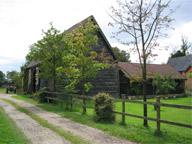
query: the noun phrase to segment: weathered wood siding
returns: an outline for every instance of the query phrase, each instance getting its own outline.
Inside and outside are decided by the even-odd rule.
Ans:
[[[120,95],[119,78],[119,69],[114,65],[110,67],[111,68],[101,70],[98,72],[96,77],[88,80],[93,86],[93,88],[85,95],[95,95],[99,93],[99,92],[103,92],[108,93],[113,96],[116,97],[117,97]],[[99,54],[103,52],[103,48],[105,48],[105,49],[104,53],[105,57],[112,56],[113,58],[113,55],[111,51],[103,37],[100,32],[97,32],[98,41],[98,45],[97,46],[93,46],[93,50],[97,52]],[[113,62],[116,62],[114,61],[116,60],[112,59]],[[78,86],[79,88],[82,86]]]

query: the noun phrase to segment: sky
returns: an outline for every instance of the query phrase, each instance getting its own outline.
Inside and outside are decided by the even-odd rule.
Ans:
[[[113,21],[106,12],[110,12],[109,7],[116,4],[116,0],[0,0],[0,71],[3,71],[5,73],[13,70],[20,71],[20,67],[25,64],[25,57],[29,51],[29,45],[33,44],[42,38],[42,29],[47,30],[49,27],[49,23],[53,22],[54,27],[62,31],[66,30],[75,24],[81,21],[91,15],[93,15],[107,38],[110,43],[112,47],[116,46],[123,50],[128,50],[127,47],[122,45],[115,40],[111,38],[111,34],[115,31],[115,28],[109,27],[108,23]],[[171,52],[180,48],[181,44],[181,36],[183,35],[187,37],[188,41],[192,42],[192,0],[174,0],[171,4],[172,7],[176,7],[179,6],[176,12],[171,17],[176,19],[171,25],[175,30],[167,31],[168,36],[160,41],[161,46],[169,46],[169,51],[157,51],[158,57],[151,63],[166,63]],[[136,54],[131,54],[131,62],[138,62]]]

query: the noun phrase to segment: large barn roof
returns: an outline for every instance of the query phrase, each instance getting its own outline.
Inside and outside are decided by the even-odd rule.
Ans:
[[[102,31],[94,17],[95,16],[90,15],[92,16],[89,16],[89,17],[74,25],[68,29],[67,28],[66,33],[71,33],[71,32],[79,27],[82,22],[82,25],[85,26],[85,25],[88,21],[89,18],[91,18],[91,19],[94,23],[94,24],[98,25],[99,28],[98,29],[100,33],[107,45],[109,50],[110,51],[112,56],[113,56],[114,60],[117,60],[117,58],[114,53],[110,44]],[[40,64],[40,62],[36,62],[32,61],[28,66],[27,68],[30,68]]]
[[[160,74],[162,77],[167,76],[171,73],[172,73],[173,78],[178,79],[187,79],[182,75],[175,69],[170,65],[168,64],[147,64],[147,72],[150,73],[150,76],[153,76],[157,74]],[[137,75],[141,76],[142,74],[141,65],[138,63],[132,63],[122,62],[118,62],[118,65],[122,71],[126,72],[127,74],[131,76],[136,75]]]
[[[168,64],[172,65],[176,70],[181,71],[185,71],[189,68],[192,63],[192,55],[188,55],[188,56],[179,57],[175,58],[170,58],[167,63]]]
[[[36,67],[40,65],[40,62],[39,61],[35,62],[37,61],[31,61],[27,67],[28,68]]]
[[[91,19],[94,23],[94,24],[98,25],[98,30],[106,43],[110,52],[111,52],[112,57],[113,55],[114,60],[117,60],[117,58],[113,51],[111,46],[109,42],[105,36],[103,32],[97,22],[93,15],[90,16],[76,24],[71,27],[67,30],[66,29],[66,33],[70,33],[74,30],[78,28],[80,25],[81,23],[84,27],[85,25],[88,21],[89,18],[91,18]]]

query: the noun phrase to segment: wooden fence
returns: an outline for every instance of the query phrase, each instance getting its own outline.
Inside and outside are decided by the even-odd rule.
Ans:
[[[163,107],[168,107],[181,109],[185,109],[192,110],[192,106],[182,105],[173,104],[169,104],[161,103],[160,101],[160,97],[156,97],[156,102],[150,102],[136,101],[125,99],[124,98],[125,95],[122,95],[122,99],[118,99],[112,98],[112,100],[118,102],[122,102],[122,112],[117,111],[113,111],[113,113],[122,115],[122,123],[125,123],[125,116],[128,116],[137,118],[144,119],[152,121],[155,121],[157,126],[157,132],[160,132],[160,124],[163,123],[167,124],[174,125],[187,128],[192,128],[192,125],[188,124],[185,124],[171,121],[165,120],[161,120],[161,113],[160,109],[163,105]],[[140,104],[153,105],[156,109],[156,118],[145,117],[143,116],[127,113],[125,113],[125,105],[126,101],[128,103],[135,103]],[[75,105],[82,106],[83,110],[83,113],[87,112],[86,111],[86,107],[87,108],[95,109],[93,108],[95,107],[86,105],[86,100],[93,100],[93,97],[91,96],[85,96],[74,94],[69,94],[65,96],[65,100],[62,100],[62,102],[66,101],[66,108],[69,109],[69,105],[70,105],[70,109],[72,112],[72,106]],[[78,103],[74,102],[73,101],[73,97],[75,97],[81,99],[83,104]],[[62,95],[59,93],[48,92],[46,91],[47,94],[55,95],[60,96]],[[47,97],[47,99],[51,99],[58,100],[56,99],[51,97]]]

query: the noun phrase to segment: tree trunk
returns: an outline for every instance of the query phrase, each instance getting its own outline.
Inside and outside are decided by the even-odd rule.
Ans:
[[[147,93],[146,95],[147,90],[147,86],[146,79],[147,81],[146,73],[147,75],[146,63],[146,59],[144,59],[143,70],[143,101],[146,102],[147,100]],[[144,108],[143,106],[144,112],[144,117],[147,117],[147,104],[144,104]],[[146,119],[144,119],[144,123],[143,124],[144,126],[148,126],[148,123]]]
[[[53,86],[54,84],[53,91],[56,92],[56,80],[54,78]]]

